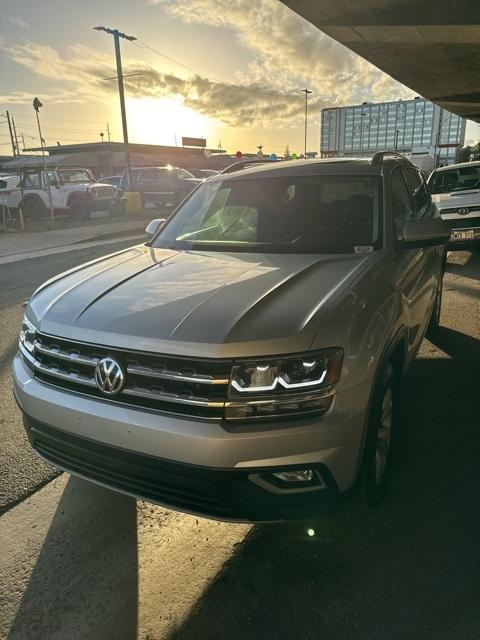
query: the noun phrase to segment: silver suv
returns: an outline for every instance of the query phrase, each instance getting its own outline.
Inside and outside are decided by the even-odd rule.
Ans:
[[[15,395],[24,414],[27,433],[36,452],[54,466],[131,495],[177,509],[219,519],[250,521],[278,521],[303,518],[330,509],[364,472],[369,504],[373,507],[382,496],[388,474],[390,445],[395,434],[399,378],[415,355],[425,332],[439,322],[445,249],[449,233],[441,219],[434,219],[434,208],[420,172],[404,158],[379,153],[373,159],[281,162],[227,171],[201,184],[167,221],[148,225],[157,228],[148,243],[96,260],[50,280],[36,291],[27,306],[14,365]]]

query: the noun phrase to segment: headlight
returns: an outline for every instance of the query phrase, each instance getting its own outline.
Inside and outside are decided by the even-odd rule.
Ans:
[[[343,358],[343,350],[336,348],[307,354],[281,358],[245,362],[233,365],[229,389],[229,399],[226,405],[226,418],[235,419],[254,418],[296,414],[315,411],[326,411],[330,406],[340,374]]]
[[[22,323],[20,332],[19,341],[20,345],[22,346],[31,353],[32,353],[34,349],[34,345],[36,338],[36,330],[32,323],[24,316]]]

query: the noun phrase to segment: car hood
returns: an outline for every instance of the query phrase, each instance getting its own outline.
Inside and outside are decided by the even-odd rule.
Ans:
[[[245,254],[155,249],[141,245],[76,268],[46,283],[32,296],[27,313],[40,331],[65,338],[131,349],[216,357],[229,357],[294,352],[308,349],[317,331],[324,310],[364,267],[374,259],[376,255],[301,255]]]
[[[458,191],[449,193],[437,194],[432,194],[432,200],[439,210],[447,208],[453,208],[466,206],[479,205],[480,203],[480,190],[467,190],[465,191]]]

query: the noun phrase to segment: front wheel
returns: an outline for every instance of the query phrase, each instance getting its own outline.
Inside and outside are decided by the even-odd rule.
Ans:
[[[384,495],[388,481],[390,471],[392,443],[396,431],[397,397],[397,383],[395,371],[391,363],[388,363],[382,371],[375,389],[374,394],[367,437],[365,456],[366,489],[368,506],[373,509],[380,503]]]
[[[70,205],[69,209],[71,216],[79,220],[82,220],[86,218],[88,214],[88,211],[86,206],[83,202],[79,200],[74,200]]]

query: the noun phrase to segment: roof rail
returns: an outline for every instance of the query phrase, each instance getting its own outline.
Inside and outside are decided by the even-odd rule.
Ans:
[[[231,173],[244,168],[255,165],[260,164],[274,163],[278,161],[274,160],[266,159],[263,160],[252,159],[246,160],[236,162],[230,165],[223,169],[220,173],[222,174]]]
[[[371,165],[376,165],[381,164],[384,160],[384,156],[392,156],[400,158],[406,160],[408,160],[404,155],[394,150],[393,151],[389,150],[377,152],[372,156]]]

